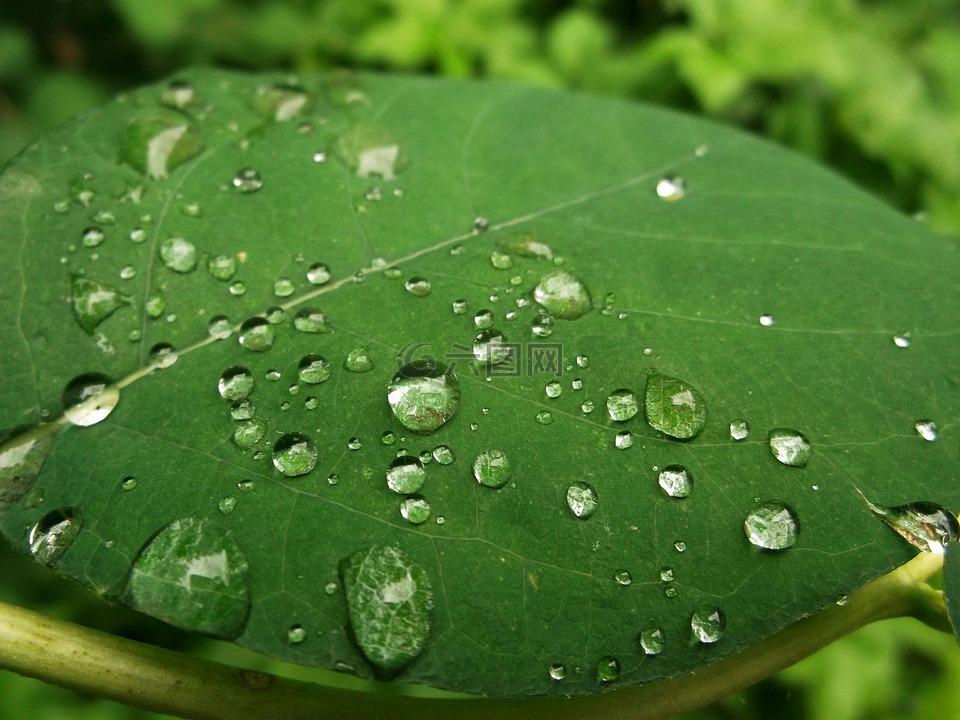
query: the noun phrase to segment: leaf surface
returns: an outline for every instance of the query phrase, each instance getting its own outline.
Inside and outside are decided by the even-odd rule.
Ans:
[[[905,561],[915,550],[876,518],[864,499],[889,507],[920,500],[959,508],[958,459],[957,247],[805,159],[727,128],[625,102],[491,83],[338,75],[285,78],[197,70],[177,83],[135,91],[51,135],[12,163],[0,180],[0,304],[4,370],[0,384],[0,529],[13,544],[105,596],[283,659],[491,695],[584,694],[686,673],[755,643]],[[116,383],[105,395],[80,396],[86,427],[62,422],[62,395],[76,377],[94,373]],[[938,423],[933,442],[914,430],[921,419]],[[403,367],[412,386],[391,384]]]

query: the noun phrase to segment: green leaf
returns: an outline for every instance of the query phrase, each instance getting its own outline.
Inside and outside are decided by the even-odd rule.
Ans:
[[[943,591],[946,608],[955,635],[960,643],[960,554],[957,550],[958,542],[947,542],[944,547]]]
[[[370,76],[255,76],[198,70],[127,95],[49,136],[12,163],[0,180],[0,305],[4,369],[0,385],[0,530],[15,545],[104,596],[286,660],[489,695],[579,695],[686,673],[752,645],[907,560],[916,549],[884,523],[903,507],[960,507],[958,389],[956,247],[807,160],[724,127],[634,104],[509,85]],[[129,300],[83,317],[76,302],[91,282]]]

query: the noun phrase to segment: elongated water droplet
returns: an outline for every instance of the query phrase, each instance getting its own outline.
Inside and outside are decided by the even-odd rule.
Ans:
[[[131,305],[132,299],[128,296],[121,293],[115,288],[101,283],[81,275],[73,275],[71,279],[71,304],[76,320],[80,326],[88,335],[92,335],[101,323],[123,307]]]
[[[421,490],[426,480],[426,471],[423,464],[418,458],[408,455],[402,455],[394,460],[387,471],[386,476],[387,487],[398,494],[410,495]]]
[[[316,354],[308,354],[300,360],[298,368],[298,376],[301,381],[310,384],[318,384],[327,381],[330,377],[332,372],[331,367],[327,360],[323,356]]]
[[[252,317],[244,322],[240,327],[239,337],[238,338],[240,345],[249,350],[257,352],[263,352],[268,350],[272,347],[275,337],[275,328],[264,317]]]
[[[676,176],[667,176],[658,181],[656,188],[656,192],[659,198],[668,201],[676,201],[682,199],[686,193],[686,187],[683,178]]]
[[[218,390],[220,395],[225,399],[232,402],[244,399],[248,397],[254,388],[254,377],[251,371],[244,367],[236,366],[228,369],[223,372],[218,382]]]
[[[682,465],[670,465],[661,470],[658,476],[658,483],[665,493],[671,497],[676,498],[684,498],[689,496],[692,489],[693,481],[692,477],[688,470]]]
[[[611,419],[618,422],[623,422],[632,418],[639,412],[639,404],[633,392],[628,389],[619,389],[612,392],[607,399],[607,405],[608,413]]]
[[[295,477],[307,474],[315,468],[319,455],[317,448],[313,441],[301,433],[294,432],[285,434],[274,444],[273,453],[273,464],[282,474],[288,477]]]
[[[689,439],[694,437],[704,428],[706,421],[706,410],[705,403],[698,390],[685,381],[652,372],[648,377],[645,393],[645,413],[648,424],[653,428],[671,437],[679,439]]]
[[[925,420],[918,420],[914,425],[916,432],[925,440],[929,442],[936,441],[938,436],[936,423],[931,420],[923,419]]]
[[[730,437],[735,441],[741,441],[747,439],[749,435],[749,426],[746,420],[740,419],[736,419],[731,422],[729,427]]]
[[[534,299],[555,317],[572,320],[581,317],[592,309],[591,297],[587,287],[580,278],[566,271],[556,270],[543,276],[534,289]]]
[[[882,506],[871,502],[858,489],[858,492],[871,510],[884,522],[910,543],[924,552],[943,554],[945,543],[960,541],[960,524],[954,514],[940,505],[930,502],[918,502],[892,507]]]
[[[47,514],[36,524],[31,528],[28,538],[30,553],[38,562],[51,567],[58,563],[79,533],[82,522],[82,515],[79,510],[71,508],[62,508]]]
[[[251,166],[239,169],[230,182],[234,188],[240,192],[245,193],[252,193],[261,189],[263,185],[263,181],[260,172]]]
[[[792,546],[796,543],[800,530],[799,520],[794,511],[783,503],[775,500],[770,500],[762,503],[748,514],[744,522],[744,531],[749,541],[754,545],[767,550],[783,550]]]
[[[598,661],[596,667],[597,677],[600,682],[605,683],[616,681],[620,676],[620,663],[614,656],[603,656]]]
[[[566,498],[567,504],[575,516],[582,519],[588,519],[595,513],[599,505],[598,495],[595,489],[589,484],[585,482],[579,481],[574,483],[567,489]]]
[[[374,126],[359,124],[346,132],[336,140],[333,149],[337,157],[360,177],[378,177],[387,181],[392,180],[409,165],[409,157],[405,149],[388,131]]]
[[[87,373],[76,377],[67,384],[61,398],[65,417],[75,425],[84,427],[93,425],[105,419],[116,406],[120,398],[120,391],[105,374]]]
[[[778,428],[770,431],[769,436],[769,444],[771,453],[776,460],[784,465],[801,468],[807,466],[812,454],[812,447],[803,434],[795,430],[783,428]]]
[[[175,237],[164,240],[159,249],[159,255],[164,265],[175,272],[182,273],[192,272],[196,268],[198,254],[195,246],[190,242],[182,238]]]
[[[479,454],[473,464],[473,474],[479,484],[492,488],[501,488],[509,481],[512,473],[511,465],[505,454],[499,450],[489,450]]]
[[[700,606],[691,616],[690,624],[695,639],[701,643],[708,644],[717,642],[723,636],[725,625],[725,619],[722,611],[718,607]]]
[[[246,623],[249,611],[248,565],[246,559],[228,531],[208,521],[192,517],[173,521],[153,537],[142,550],[134,562],[126,589],[126,601],[134,608],[186,630],[232,639],[240,635]]]
[[[644,629],[638,636],[638,641],[645,654],[649,656],[654,656],[660,654],[665,647],[664,634],[660,627]]]
[[[165,178],[178,167],[199,153],[203,148],[203,141],[200,133],[195,126],[185,120],[182,114],[172,112],[166,112],[134,119],[127,125],[122,146],[122,159],[137,170],[155,179]]]
[[[454,416],[460,406],[460,383],[458,378],[446,365],[430,360],[410,363],[402,367],[393,378],[387,388],[387,400],[393,414],[404,427],[419,434],[431,434]]]
[[[340,564],[340,575],[345,596],[352,635],[363,654],[380,675],[388,677],[395,675],[422,652],[429,637],[431,624],[432,590],[427,572],[405,552],[394,546],[374,546],[354,553]]]
[[[400,505],[400,512],[401,516],[412,524],[417,525],[423,524],[430,518],[432,511],[430,503],[423,497],[419,495],[412,495],[403,499]]]

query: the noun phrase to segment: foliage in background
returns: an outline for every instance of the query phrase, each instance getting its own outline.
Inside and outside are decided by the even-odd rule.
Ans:
[[[341,66],[498,78],[628,97],[699,112],[753,129],[823,160],[908,212],[924,212],[936,229],[960,234],[960,2],[953,0],[439,0],[169,0],[162,2],[80,0],[60,3],[12,0],[0,8],[0,163],[41,133],[119,91],[175,72],[188,64],[215,64],[254,69],[284,67],[296,71]],[[695,717],[742,719],[765,717],[774,705],[778,716],[838,719],[959,716],[960,660],[951,640],[904,621],[866,629],[779,676]],[[48,601],[64,592],[63,582],[32,573],[25,581],[0,585],[0,597],[89,623],[95,606],[72,593],[60,601]],[[36,683],[18,684],[0,676],[0,717],[40,719],[65,716],[59,693]],[[3,550],[0,561],[5,577],[23,577],[23,560]],[[114,706],[113,718],[144,717],[142,713]],[[71,717],[107,717],[92,704],[85,714],[71,709]],[[132,627],[113,627],[116,632],[146,632]],[[194,640],[179,638],[179,647],[192,648]],[[38,713],[39,701],[55,703]]]

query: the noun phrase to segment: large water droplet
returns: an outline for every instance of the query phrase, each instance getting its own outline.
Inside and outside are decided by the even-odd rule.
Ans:
[[[389,677],[394,675],[413,660],[423,651],[430,633],[432,600],[432,588],[426,571],[405,552],[394,546],[373,546],[353,554],[340,564],[340,573],[353,637],[366,658],[381,675]]]
[[[663,630],[659,627],[642,630],[638,637],[638,641],[645,654],[649,656],[654,656],[659,654],[663,651],[665,644]]]
[[[670,465],[661,470],[658,476],[658,483],[665,493],[671,497],[678,498],[684,498],[689,496],[692,489],[693,481],[692,477],[687,469],[681,465]]]
[[[139,171],[155,179],[166,178],[172,171],[197,154],[204,148],[200,132],[179,113],[165,113],[137,118],[129,123],[125,132],[122,148],[122,159]]]
[[[554,316],[564,319],[577,319],[592,309],[591,297],[588,289],[581,279],[566,271],[558,270],[546,274],[539,281],[534,290],[534,299]]]
[[[421,434],[431,434],[453,417],[460,405],[460,384],[456,375],[445,365],[432,361],[417,361],[403,366],[393,378],[387,388],[387,400],[393,414],[402,425],[412,431]]]
[[[725,625],[725,619],[722,611],[718,607],[700,606],[691,616],[690,624],[695,639],[704,644],[716,643],[723,636]]]
[[[487,487],[496,488],[501,488],[509,481],[512,473],[511,465],[505,454],[499,450],[488,450],[479,454],[473,464],[473,473],[478,483]]]
[[[770,500],[762,503],[748,514],[744,522],[744,531],[749,541],[756,546],[770,550],[782,550],[795,545],[800,529],[799,520],[793,510],[781,502]]]
[[[164,240],[159,249],[159,255],[164,265],[177,273],[190,273],[197,267],[197,251],[195,246],[190,242],[182,238],[175,237]]]
[[[133,564],[126,590],[127,601],[132,607],[186,630],[232,639],[240,635],[245,625],[249,611],[248,566],[245,557],[227,530],[211,522],[192,517],[173,521],[153,537],[141,551]]]
[[[308,354],[300,360],[298,368],[298,376],[301,381],[310,384],[317,384],[322,383],[329,379],[331,375],[331,367],[328,361],[324,357],[317,354]]]
[[[419,495],[411,495],[403,500],[400,505],[400,512],[401,516],[412,524],[417,525],[423,524],[430,518],[432,511],[431,505],[426,499]]]
[[[225,399],[232,402],[244,399],[248,397],[252,391],[254,386],[254,377],[251,371],[244,367],[235,366],[228,369],[223,372],[218,382],[218,390],[220,395]]]
[[[785,465],[795,467],[805,467],[808,463],[812,454],[812,447],[802,433],[791,429],[780,428],[769,431],[769,447],[774,458],[779,462]]]
[[[409,157],[406,151],[388,131],[378,127],[360,124],[347,131],[336,140],[334,148],[335,155],[360,177],[369,177],[376,176],[386,180],[392,180],[409,165]]]
[[[245,321],[240,327],[240,331],[238,339],[241,346],[249,350],[257,352],[264,352],[271,348],[275,338],[275,328],[264,317],[252,317]]]
[[[313,470],[317,463],[319,455],[317,448],[313,441],[301,433],[293,432],[284,435],[275,442],[273,450],[273,464],[282,474],[288,477],[295,477],[307,474]]]
[[[78,509],[62,508],[49,513],[31,528],[28,538],[30,553],[38,562],[51,567],[56,565],[70,546],[80,531],[82,522],[82,516]]]
[[[632,418],[639,412],[639,404],[633,392],[628,389],[619,389],[612,392],[607,399],[607,407],[610,418],[615,421],[619,422],[623,422]]]
[[[585,482],[579,481],[572,484],[568,489],[566,495],[566,500],[570,509],[576,517],[583,519],[588,519],[595,513],[599,505],[598,495],[595,489],[589,484]]]
[[[706,410],[705,403],[698,390],[685,381],[652,372],[648,377],[645,393],[645,413],[648,424],[655,429],[669,436],[679,439],[689,439],[694,437],[704,428],[706,421]]]
[[[423,464],[418,458],[408,455],[402,455],[394,460],[387,471],[386,476],[387,487],[398,494],[410,495],[421,490],[426,480],[426,471]]]
[[[81,275],[73,275],[71,287],[71,304],[77,321],[80,326],[87,334],[92,335],[101,323],[122,307],[130,305],[132,301],[131,297],[121,294],[116,288],[101,283]]]
[[[923,551],[943,555],[945,543],[960,541],[960,524],[954,514],[940,505],[930,502],[918,502],[892,507],[881,506],[871,502],[858,490],[871,511],[911,544]]]
[[[76,377],[67,384],[61,397],[65,418],[75,425],[84,427],[93,425],[105,419],[116,406],[120,398],[120,391],[105,374],[87,373]]]

